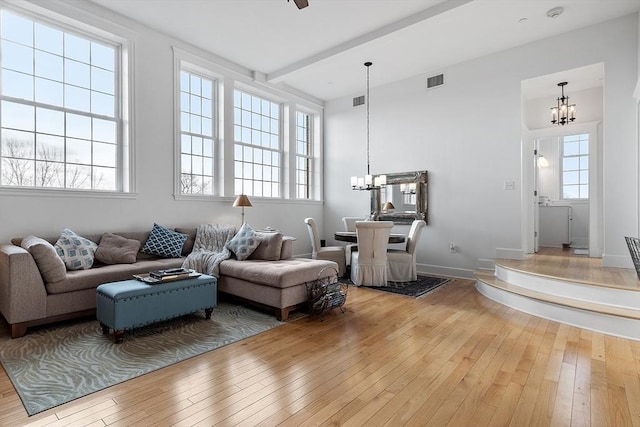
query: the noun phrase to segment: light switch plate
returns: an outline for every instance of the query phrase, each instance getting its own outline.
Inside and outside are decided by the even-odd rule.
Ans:
[[[504,184],[504,190],[515,190],[515,182],[513,181],[505,181]]]

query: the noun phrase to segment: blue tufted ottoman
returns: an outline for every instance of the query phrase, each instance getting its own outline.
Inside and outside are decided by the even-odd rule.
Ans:
[[[191,313],[205,308],[205,319],[210,319],[213,309],[217,304],[217,278],[206,275],[201,275],[195,278],[157,284],[150,284],[137,280],[131,280],[108,283],[103,284],[97,287],[97,293],[96,316],[101,325],[104,334],[108,334],[110,330],[114,330],[114,339],[116,343],[121,343],[124,336],[124,331],[156,322]]]

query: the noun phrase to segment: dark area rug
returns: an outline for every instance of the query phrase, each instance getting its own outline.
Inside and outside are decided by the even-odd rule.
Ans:
[[[405,282],[388,282],[387,286],[363,286],[370,289],[404,295],[416,298],[423,296],[429,292],[451,281],[451,279],[429,276],[423,275],[419,275],[417,281]]]

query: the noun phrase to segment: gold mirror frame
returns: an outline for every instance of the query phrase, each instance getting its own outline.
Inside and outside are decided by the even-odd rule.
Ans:
[[[426,170],[420,171],[386,174],[386,186],[405,184],[415,184],[416,188],[416,208],[415,212],[382,212],[381,190],[380,187],[371,191],[371,215],[374,220],[385,221],[392,221],[396,224],[411,224],[415,219],[424,220],[427,224],[428,192],[428,175]],[[376,177],[381,175],[374,175],[374,183]]]

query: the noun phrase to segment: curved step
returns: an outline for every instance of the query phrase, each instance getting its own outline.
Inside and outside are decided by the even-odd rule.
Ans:
[[[533,289],[528,286],[521,286],[501,279],[490,273],[476,272],[476,289],[485,296],[495,301],[521,311],[541,317],[608,334],[640,341],[640,308],[630,307],[625,307],[598,302],[598,300],[587,300],[549,293],[544,290]],[[572,283],[565,284],[570,287]],[[560,281],[556,277],[555,282]]]
[[[626,288],[613,285],[596,284],[585,281],[581,281],[535,273],[519,269],[497,262],[495,268],[495,276],[504,281],[528,289],[536,291],[556,297],[572,300],[582,301],[586,303],[590,302],[635,310],[640,310],[640,289]]]
[[[500,279],[492,274],[475,272],[476,279],[480,280],[489,285],[512,293],[555,304],[608,315],[626,317],[632,319],[640,320],[640,310],[636,310],[631,308],[622,307],[590,301],[562,296],[539,291],[513,284]]]

